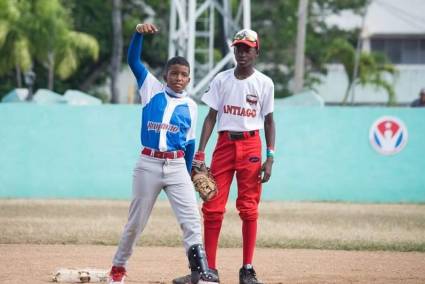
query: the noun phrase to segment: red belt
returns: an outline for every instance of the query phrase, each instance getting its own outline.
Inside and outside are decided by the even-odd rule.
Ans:
[[[173,159],[180,158],[184,157],[185,154],[184,151],[180,150],[174,151],[170,151],[164,152],[155,150],[148,148],[143,148],[143,151],[142,149],[141,154],[161,159]]]
[[[251,131],[245,131],[241,132],[233,131],[221,131],[220,133],[221,135],[226,134],[227,134],[228,138],[233,141],[236,140],[240,140],[248,138],[254,136],[258,135],[258,130],[253,130]]]

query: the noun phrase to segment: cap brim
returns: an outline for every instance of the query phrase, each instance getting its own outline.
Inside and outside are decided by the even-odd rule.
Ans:
[[[234,42],[233,40],[232,46],[234,46],[238,44],[243,44],[247,45],[251,47],[257,47],[257,42],[254,42],[246,40],[235,40]]]

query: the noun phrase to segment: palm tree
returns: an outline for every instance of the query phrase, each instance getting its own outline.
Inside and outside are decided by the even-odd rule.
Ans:
[[[328,51],[328,60],[335,60],[342,64],[347,75],[348,81],[348,85],[346,89],[342,104],[346,104],[350,93],[357,84],[362,86],[369,85],[384,89],[388,95],[388,105],[393,105],[397,102],[393,85],[387,81],[386,76],[389,75],[394,76],[397,72],[395,66],[389,63],[385,56],[375,53],[360,53],[358,75],[354,79],[354,68],[356,52],[354,47],[347,41],[343,39],[336,39],[332,44]]]
[[[43,65],[48,71],[48,89],[53,89],[54,85],[54,75],[56,74],[62,79],[66,79],[70,76],[77,70],[80,60],[88,56],[94,60],[97,60],[99,52],[99,44],[95,38],[87,34],[71,30],[71,21],[67,10],[64,8],[59,0],[34,0],[32,6],[32,18],[27,20],[31,23],[31,42],[34,43],[34,53],[35,59]]]
[[[119,92],[118,87],[118,76],[121,69],[122,53],[123,45],[122,22],[122,13],[121,15],[122,4],[121,0],[113,0],[112,3],[113,7],[112,14],[112,21],[113,41],[111,63],[111,103],[118,103]]]
[[[67,11],[62,5],[59,0],[39,0],[29,1],[7,0],[0,0],[0,51],[2,55],[0,58],[0,75],[9,72],[13,67],[16,71],[17,86],[21,87],[22,83],[21,79],[22,73],[28,71],[31,67],[34,60],[40,63],[48,70],[48,88],[53,90],[54,84],[54,75],[57,74],[61,79],[65,79],[72,75],[77,69],[81,59],[89,57],[96,61],[99,53],[99,46],[97,40],[93,37],[87,34],[74,31],[71,28],[71,21]]]
[[[27,12],[26,10],[28,7],[24,1],[19,2],[15,0],[0,0],[0,54],[3,54],[0,58],[0,75],[6,74],[11,70],[15,69],[16,81],[18,87],[22,87],[22,73],[28,71],[31,67],[32,63],[30,47],[30,41],[28,37],[28,30],[26,29],[26,25],[22,19],[23,15]]]

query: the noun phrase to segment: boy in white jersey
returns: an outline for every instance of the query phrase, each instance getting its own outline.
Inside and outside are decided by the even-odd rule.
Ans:
[[[147,222],[160,191],[164,189],[183,233],[183,239],[191,270],[191,283],[218,283],[218,277],[209,269],[202,243],[200,216],[190,175],[195,143],[195,131],[197,115],[197,104],[189,98],[184,90],[190,80],[190,68],[187,60],[181,57],[173,57],[166,63],[164,78],[165,86],[149,72],[141,62],[140,55],[142,50],[143,34],[155,34],[158,30],[153,24],[139,24],[130,44],[128,52],[128,62],[137,80],[142,107],[141,136],[142,151],[133,175],[133,196],[129,211],[128,221],[125,227],[116,253],[113,259],[113,264],[110,274],[109,283],[124,283],[127,262],[131,255],[137,240]]]
[[[257,231],[258,206],[261,193],[261,183],[267,182],[271,176],[275,139],[275,126],[273,117],[274,99],[274,85],[271,79],[254,68],[254,62],[259,53],[259,40],[256,31],[245,29],[238,32],[233,39],[234,53],[237,64],[235,68],[219,73],[213,80],[208,91],[203,95],[202,99],[210,108],[204,122],[198,150],[193,162],[203,165],[205,158],[204,150],[216,123],[219,134],[218,140],[212,157],[211,170],[218,187],[218,194],[212,199],[203,203],[202,209],[204,220],[204,241],[208,262],[212,270],[216,271],[216,254],[218,241],[230,188],[235,172],[238,186],[238,194],[236,204],[242,223],[243,251],[243,260],[239,275],[239,284],[260,284],[252,265]],[[267,156],[265,162],[261,165],[262,157],[259,130],[264,128]],[[174,284],[189,283],[190,277],[186,276],[172,280]]]

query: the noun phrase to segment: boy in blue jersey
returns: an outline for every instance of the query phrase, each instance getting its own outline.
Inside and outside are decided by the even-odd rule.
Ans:
[[[127,262],[131,255],[137,240],[144,228],[147,222],[160,191],[164,188],[173,210],[183,232],[183,239],[188,258],[191,271],[191,282],[195,284],[220,282],[214,272],[209,269],[202,243],[200,216],[190,175],[195,143],[195,131],[197,115],[197,104],[189,98],[184,90],[190,80],[190,68],[187,60],[182,57],[173,57],[166,63],[164,78],[166,85],[164,85],[147,70],[140,60],[143,38],[147,34],[154,34],[159,30],[152,24],[138,24],[128,50],[128,63],[137,80],[142,107],[141,136],[142,151],[133,173],[133,195],[129,210],[128,222],[125,227],[116,253],[114,257],[109,279],[109,283],[124,283]]]

